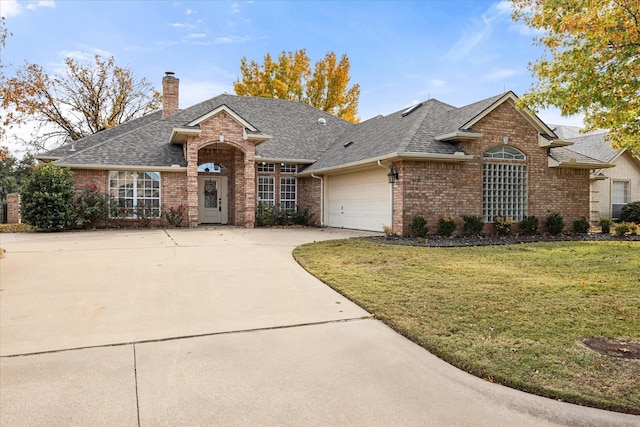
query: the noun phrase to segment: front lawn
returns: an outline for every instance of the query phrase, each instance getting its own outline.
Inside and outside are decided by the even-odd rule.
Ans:
[[[398,246],[352,239],[312,243],[296,248],[293,255],[304,268],[402,334],[448,362],[482,378],[533,393],[574,403],[640,415],[640,360],[608,356],[594,352],[581,344],[584,338],[599,337],[640,344],[640,242],[561,242],[477,247],[441,248]]]

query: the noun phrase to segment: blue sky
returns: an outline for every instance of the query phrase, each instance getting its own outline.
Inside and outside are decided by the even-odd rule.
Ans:
[[[332,50],[339,56],[346,52],[351,62],[351,82],[360,84],[359,116],[363,121],[378,114],[387,114],[431,97],[459,107],[510,90],[520,95],[530,88],[533,78],[527,66],[543,54],[542,48],[533,45],[533,33],[521,23],[512,22],[509,1],[425,1],[69,1],[30,1],[0,0],[0,15],[5,16],[8,30],[13,33],[2,53],[2,63],[13,65],[4,72],[11,76],[13,69],[26,61],[39,64],[52,74],[64,69],[64,58],[89,59],[94,55],[115,56],[117,65],[131,67],[138,77],[145,77],[159,90],[164,71],[173,71],[180,80],[180,107],[184,108],[224,92],[233,93],[233,82],[238,76],[241,57],[261,61],[264,55],[305,48],[313,63]],[[538,114],[548,123],[581,124],[580,118],[561,118],[555,109]]]

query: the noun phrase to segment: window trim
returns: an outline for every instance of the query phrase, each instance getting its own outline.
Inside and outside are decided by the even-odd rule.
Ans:
[[[486,150],[483,154],[484,160],[482,170],[482,216],[484,222],[493,222],[496,216],[502,216],[509,217],[515,221],[520,221],[523,217],[528,215],[528,170],[525,154],[516,148],[508,146],[497,146]],[[492,157],[495,153],[502,157]],[[507,154],[512,157],[503,158]]]
[[[279,194],[280,198],[279,202],[280,210],[293,211],[297,210],[297,192],[298,188],[297,183],[297,178],[290,176],[281,176],[279,182]],[[285,195],[290,195],[293,194],[293,198],[289,197],[282,197]],[[290,205],[292,202],[292,206],[288,207],[284,206],[285,204]],[[291,186],[293,187],[293,191],[291,191]],[[285,188],[288,191],[284,191]],[[288,180],[289,184],[286,183]]]
[[[275,196],[276,196],[275,177],[271,175],[258,175],[257,190],[257,199],[258,203],[262,203],[271,206],[275,206],[276,201]],[[271,193],[272,198],[267,198],[261,197],[266,193]],[[261,186],[270,185],[271,189],[265,191]],[[264,181],[268,182],[265,185]],[[269,180],[271,184],[268,184]]]
[[[137,219],[139,218],[136,211],[138,207],[145,207],[152,211],[150,216],[144,215],[148,218],[160,218],[161,214],[161,202],[162,198],[161,189],[161,172],[157,171],[142,171],[138,170],[134,171],[124,170],[110,170],[108,176],[109,194],[110,198],[116,200],[119,205],[121,200],[124,200],[124,218]],[[144,186],[145,181],[144,176],[149,176],[152,183],[157,181],[157,188],[152,184],[150,189]],[[140,198],[139,191],[145,192],[150,191],[153,196],[147,196],[143,194]],[[122,198],[120,195],[121,191],[127,192],[131,191],[131,197],[127,197],[126,193]],[[152,177],[153,173],[157,175],[157,180]],[[115,179],[116,187],[111,187]],[[127,206],[127,201],[131,201],[131,206]],[[131,188],[126,187],[130,180]],[[140,182],[143,183],[142,187],[139,186]],[[140,206],[141,200],[144,205]],[[109,216],[113,217],[110,211]],[[125,179],[120,179],[122,175]],[[152,194],[157,193],[157,196]]]

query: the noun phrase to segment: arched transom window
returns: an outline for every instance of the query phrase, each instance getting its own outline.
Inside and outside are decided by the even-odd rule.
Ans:
[[[525,163],[526,157],[524,153],[510,146],[497,146],[484,152],[483,177],[483,221],[488,222],[493,222],[497,216],[509,217],[515,221],[520,221],[527,213],[528,200],[527,187],[527,168]]]

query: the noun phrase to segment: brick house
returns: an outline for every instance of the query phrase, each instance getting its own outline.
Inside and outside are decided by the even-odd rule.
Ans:
[[[640,157],[634,155],[627,149],[613,149],[608,139],[608,131],[598,131],[586,133],[581,133],[581,128],[565,126],[555,126],[553,130],[563,139],[573,143],[571,150],[596,159],[610,167],[593,170],[590,177],[590,221],[595,225],[603,218],[618,219],[622,207],[631,202],[640,200]]]
[[[461,224],[463,215],[481,215],[488,224],[499,214],[518,220],[524,215],[545,216],[555,211],[563,215],[567,224],[589,213],[589,171],[607,166],[602,162],[566,148],[572,143],[562,140],[534,114],[515,108],[516,97],[511,91],[458,109],[434,99],[354,125],[305,104],[283,100],[223,94],[182,110],[178,109],[179,80],[169,73],[163,78],[163,110],[81,139],[41,155],[40,159],[73,169],[78,191],[91,182],[130,208],[142,203],[157,214],[171,206],[185,205],[189,227],[212,223],[254,227],[258,202],[286,209],[305,208],[312,212],[314,225],[381,231],[384,224],[405,235],[414,215],[423,215],[432,226],[443,215],[454,215]]]

